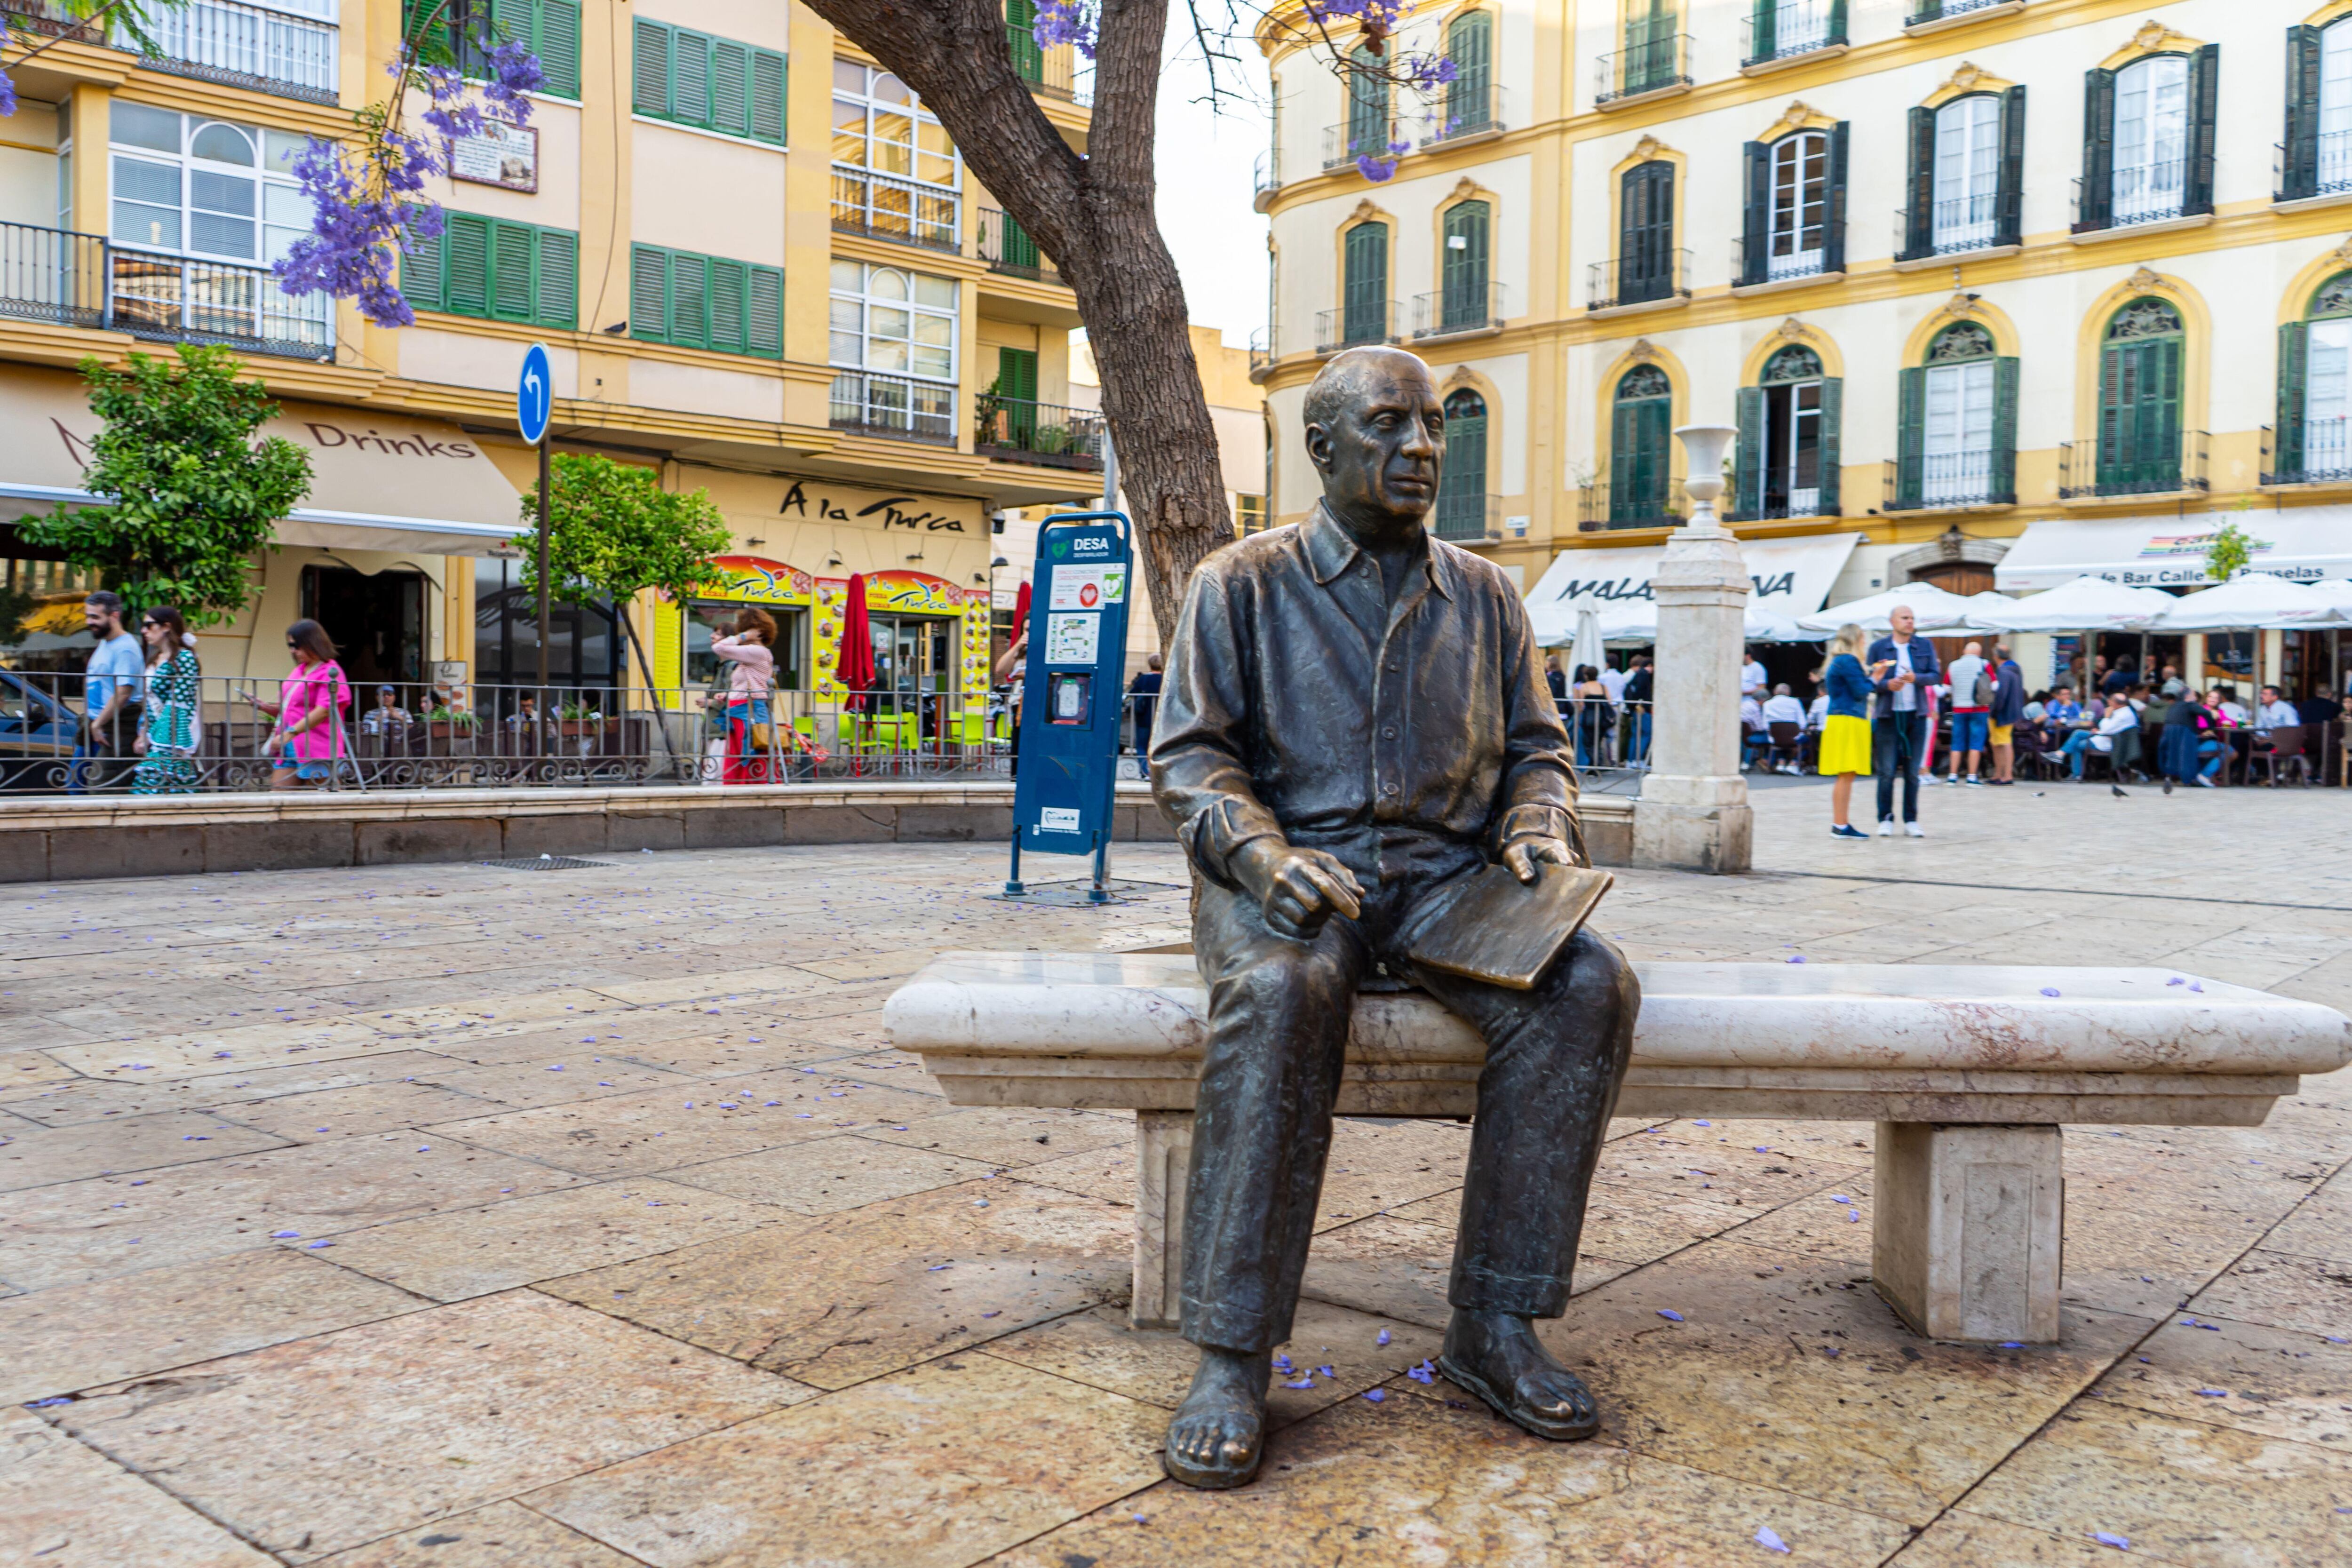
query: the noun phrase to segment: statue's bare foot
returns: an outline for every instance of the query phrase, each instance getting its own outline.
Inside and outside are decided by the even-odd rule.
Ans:
[[[1534,1434],[1555,1440],[1570,1441],[1591,1437],[1601,1426],[1596,1402],[1580,1380],[1553,1359],[1538,1342],[1527,1319],[1506,1313],[1454,1310],[1437,1367],[1449,1380],[1479,1396],[1504,1416]]]
[[[1191,1390],[1170,1424],[1164,1453],[1165,1468],[1174,1479],[1198,1489],[1222,1489],[1243,1486],[1255,1476],[1263,1451],[1266,1390],[1270,1380],[1270,1352],[1244,1352],[1203,1346]]]

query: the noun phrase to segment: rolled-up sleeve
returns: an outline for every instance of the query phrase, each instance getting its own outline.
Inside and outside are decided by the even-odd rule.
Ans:
[[[1230,886],[1229,858],[1243,846],[1257,838],[1283,836],[1279,822],[1253,789],[1245,725],[1250,707],[1243,647],[1235,633],[1234,588],[1213,560],[1196,570],[1175,628],[1152,731],[1150,771],[1155,798],[1176,826],[1180,841],[1201,874]]]

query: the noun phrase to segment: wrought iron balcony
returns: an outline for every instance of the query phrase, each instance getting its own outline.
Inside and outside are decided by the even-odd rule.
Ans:
[[[152,7],[144,28],[159,52],[142,55],[142,63],[149,68],[329,106],[339,101],[339,27],[332,22],[240,0],[186,0],[182,5]],[[68,38],[137,52],[139,47],[127,32],[100,16],[79,19],[51,0],[0,0],[0,9],[17,30]]]
[[[2013,0],[1918,0],[1906,15],[1905,27],[1915,27],[1993,7],[2011,4]]]
[[[1620,495],[1608,479],[1603,479],[1580,488],[1580,531],[1676,526],[1689,515],[1689,507],[1682,479],[1668,479],[1662,486],[1629,487]]]
[[[324,295],[289,296],[267,268],[130,249],[97,236],[0,222],[0,316],[113,331],[152,341],[218,343],[250,353],[314,360],[331,360],[335,346],[333,302]]]
[[[1749,521],[1842,516],[1842,508],[1825,498],[1818,488],[1790,489],[1778,499],[1768,498],[1765,503],[1756,508],[1746,508],[1728,503],[1723,514],[1727,521]]]
[[[1779,4],[1757,5],[1743,21],[1742,65],[1749,68],[1773,60],[1786,59],[1846,44],[1846,0],[1780,0]]]
[[[1320,311],[1317,315],[1316,353],[1326,355],[1349,347],[1369,344],[1391,343],[1397,341],[1398,305],[1395,300],[1372,300]]]
[[[1060,285],[1063,281],[1050,259],[1042,253],[1035,241],[1016,220],[1000,208],[983,207],[979,210],[978,253],[992,271]]]
[[[957,440],[955,412],[958,390],[951,384],[860,370],[838,370],[831,388],[829,416],[831,426],[870,436],[950,446]]]
[[[1591,263],[1588,274],[1588,308],[1593,311],[1642,304],[1687,300],[1691,294],[1691,250],[1678,247],[1650,258],[1630,261],[1616,259]]]
[[[2261,428],[2260,485],[2352,484],[2352,422],[2341,416],[2307,419],[2287,433],[2296,439],[2278,441],[2271,426]]]
[[[1367,122],[1358,119],[1324,128],[1322,145],[1322,165],[1326,173],[1365,161],[1377,163],[1391,161],[1411,146],[1402,119],[1394,117]]]
[[[1882,511],[1952,510],[2015,504],[2013,481],[1997,485],[1994,468],[1994,454],[1989,447],[1969,451],[1926,454],[1921,458],[1917,473],[1906,481],[1900,460],[1885,459],[1882,466]]]
[[[1432,106],[1426,129],[1420,137],[1420,145],[1426,149],[1485,134],[1498,133],[1507,128],[1507,89],[1490,80],[1482,87],[1446,87]]]
[[[941,250],[960,251],[960,190],[877,172],[856,165],[835,163],[832,168],[832,225],[835,230]]]
[[[1046,48],[1037,45],[1031,26],[1006,23],[1007,44],[1017,73],[1035,95],[1063,100],[1083,107],[1091,107],[1095,83],[1095,62],[1080,57],[1075,47],[1067,45]]]
[[[70,326],[103,328],[108,315],[108,242],[101,237],[11,223],[0,224],[0,316],[50,321]]]
[[[1911,209],[1898,209],[1894,215],[1894,249],[1897,260],[1912,260],[1932,256],[1960,254],[2018,242],[2014,233],[2004,232],[2014,226],[2004,224],[2000,192],[1989,191],[1937,201],[1929,206],[1924,230],[1915,233]]]
[[[1003,460],[1097,471],[1102,469],[1103,417],[1098,410],[1074,408],[982,393],[976,401],[975,448],[981,455]]]
[[[1817,245],[1809,249],[1801,248],[1801,234],[1768,235],[1763,254],[1751,268],[1744,237],[1736,237],[1731,243],[1731,278],[1735,287],[1750,287],[1829,274],[1828,234],[1822,233]]]
[[[1676,34],[1632,45],[1622,51],[1597,58],[1594,103],[1598,106],[1692,84],[1689,35]]]
[[[2187,216],[2187,159],[2183,157],[2148,165],[2116,168],[2111,174],[2105,215],[2085,213],[2086,198],[2092,197],[2080,175],[2071,181],[2070,232],[2083,233],[2118,229]]]
[[[1412,300],[1412,336],[1416,340],[1500,329],[1507,313],[1507,289],[1498,282],[1490,282],[1481,287],[1460,287],[1416,295]]]
[[[2273,143],[2273,199],[2282,202],[2342,195],[2352,190],[2352,130],[2321,131],[2314,138],[2313,155],[2307,166],[2292,166],[2284,145]]]
[[[2147,454],[2135,451],[2100,452],[2095,439],[2060,444],[2061,499],[2184,493],[2208,490],[2207,460],[2208,433],[2200,431],[2179,431],[2175,451]]]

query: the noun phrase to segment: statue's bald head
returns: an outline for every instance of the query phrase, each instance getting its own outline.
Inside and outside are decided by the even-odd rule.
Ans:
[[[1374,384],[1417,377],[1421,383],[1433,386],[1428,365],[1420,357],[1402,349],[1377,345],[1348,349],[1327,363],[1310,384],[1304,398],[1303,424],[1328,428],[1346,409],[1360,405]]]
[[[1325,366],[1307,390],[1303,406],[1307,455],[1324,480],[1325,503],[1360,537],[1415,532],[1434,500],[1444,452],[1444,412],[1427,363],[1410,353],[1390,347],[1365,347],[1343,353]]]

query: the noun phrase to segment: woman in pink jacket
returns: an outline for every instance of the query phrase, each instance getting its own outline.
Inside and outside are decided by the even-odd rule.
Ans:
[[[725,705],[728,743],[721,771],[721,784],[770,783],[772,747],[771,695],[774,670],[773,644],[777,630],[773,617],[758,607],[745,607],[737,616],[732,635],[714,639],[711,653],[729,665],[729,683]]]
[[[281,683],[280,700],[273,704],[247,694],[247,701],[278,720],[262,750],[272,761],[271,788],[284,790],[323,783],[352,768],[347,718],[352,700],[347,678],[335,658],[335,647],[318,621],[306,618],[293,623],[285,634],[296,670]]]

